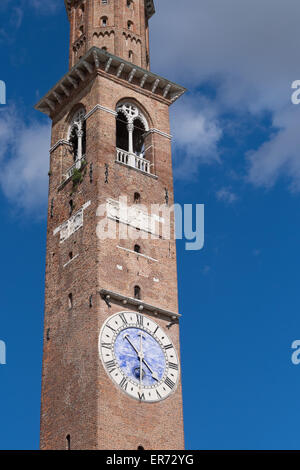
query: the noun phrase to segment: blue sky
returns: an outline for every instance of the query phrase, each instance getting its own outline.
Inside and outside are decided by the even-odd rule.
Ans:
[[[300,77],[298,57],[300,5],[297,0],[226,0],[156,0],[157,13],[151,21],[152,70],[187,87],[190,92],[171,108],[176,202],[205,204],[205,247],[199,252],[187,252],[183,241],[178,241],[178,258],[180,310],[183,315],[181,331],[186,447],[192,449],[299,449],[299,406],[300,368],[291,363],[291,343],[300,337],[299,261],[300,203],[300,107],[291,104],[291,83]],[[7,344],[7,366],[0,365],[0,449],[37,449],[39,442],[39,423],[43,306],[49,128],[48,120],[33,109],[33,104],[59,80],[68,68],[68,24],[62,0],[48,2],[37,0],[2,0],[0,7],[0,78],[7,84],[7,105],[0,108],[0,203],[2,255],[0,337]]]

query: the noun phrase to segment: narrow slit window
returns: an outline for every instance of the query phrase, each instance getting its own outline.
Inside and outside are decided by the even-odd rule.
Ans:
[[[72,309],[73,307],[73,296],[71,292],[68,296],[68,303],[69,309]]]
[[[70,200],[69,203],[69,215],[71,216],[73,212],[74,206],[73,200]]]
[[[71,438],[69,433],[66,437],[66,448],[67,450],[71,450]]]
[[[140,203],[141,198],[140,193],[136,192],[134,194],[134,203]]]
[[[141,298],[141,289],[140,287],[136,285],[134,288],[134,298],[140,300]]]
[[[101,25],[102,27],[106,27],[108,24],[108,18],[106,17],[102,17],[101,20]]]

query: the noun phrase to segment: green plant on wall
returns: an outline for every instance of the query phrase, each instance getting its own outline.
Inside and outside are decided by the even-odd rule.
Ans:
[[[80,170],[76,168],[75,168],[73,173],[72,178],[73,185],[74,187],[81,183],[83,179],[83,176]]]

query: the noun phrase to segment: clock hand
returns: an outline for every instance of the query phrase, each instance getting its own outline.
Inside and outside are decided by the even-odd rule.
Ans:
[[[152,370],[152,369],[145,360],[144,358],[143,361],[143,362],[148,369],[152,375],[152,378],[157,381],[158,381],[158,377],[157,373]]]
[[[142,367],[143,361],[143,346],[142,341],[144,337],[142,333],[139,334],[140,338],[140,351],[139,355],[140,363],[140,389],[142,386],[142,375],[143,371]]]
[[[139,353],[138,351],[130,340],[129,337],[128,333],[127,335],[126,333],[124,336],[124,339],[126,339],[132,347],[138,356],[139,358]]]
[[[138,351],[130,340],[128,334],[124,334],[124,339],[126,339],[132,347],[136,353],[142,364],[142,361],[148,369],[152,375],[152,378],[157,381],[158,381],[158,377],[157,373],[152,370],[152,369],[145,360],[144,358],[144,354],[143,353],[141,358],[141,353]]]
[[[141,339],[140,346],[140,352],[139,356],[140,360],[140,369],[142,366],[142,361],[148,369],[152,375],[152,378],[157,381],[158,381],[158,377],[156,372],[154,372],[150,366],[148,364],[144,358],[144,355],[142,347],[142,338],[145,338],[143,334],[141,332],[139,335]]]

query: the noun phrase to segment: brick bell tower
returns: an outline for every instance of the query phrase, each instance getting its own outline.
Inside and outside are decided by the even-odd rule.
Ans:
[[[41,412],[41,449],[184,449],[184,441],[180,372],[179,319],[177,295],[176,244],[173,238],[161,234],[168,224],[168,211],[173,203],[173,187],[169,107],[186,89],[150,71],[148,21],[155,12],[153,0],[64,0],[70,23],[70,67],[68,73],[36,104],[36,109],[50,116],[52,123],[50,158],[45,298],[44,341]],[[174,216],[170,215],[171,234],[174,229]],[[159,208],[157,214],[153,213],[152,204]]]

